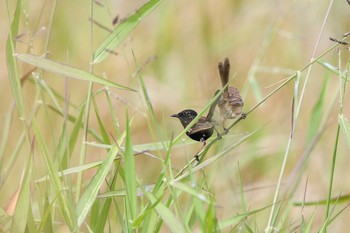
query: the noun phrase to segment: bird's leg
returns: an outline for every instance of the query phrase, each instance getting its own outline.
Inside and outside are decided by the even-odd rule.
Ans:
[[[214,127],[215,131],[216,131],[218,140],[221,140],[222,138],[221,134],[220,134],[216,128],[217,127]]]
[[[229,132],[229,131],[225,126],[225,119],[222,124],[223,124],[223,126],[224,134],[228,134]]]
[[[225,120],[223,120],[223,124],[222,122],[223,126],[224,134],[228,134],[229,132],[230,131],[226,128],[225,127]],[[243,112],[242,111],[240,118],[242,119],[246,119],[247,114]]]
[[[204,138],[201,138],[200,141],[203,145],[202,146],[199,150],[195,155],[196,156],[194,156],[197,162],[200,162],[199,157],[199,155],[198,155],[201,150],[206,146],[206,142]]]
[[[219,123],[213,120],[212,121],[211,123],[214,125],[214,129],[217,134],[218,141],[219,140],[223,139],[222,138],[222,137],[217,128],[215,127],[219,125]]]

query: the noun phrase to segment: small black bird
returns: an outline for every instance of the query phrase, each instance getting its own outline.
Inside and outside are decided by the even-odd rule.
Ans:
[[[194,140],[203,142],[212,136],[215,126],[210,120],[206,117],[201,116],[198,121],[198,122],[193,125],[186,133],[190,138]],[[181,111],[177,114],[170,115],[172,116],[170,117],[175,117],[179,119],[184,128],[186,128],[188,124],[192,122],[198,114],[194,110],[190,109],[189,109]]]
[[[201,116],[199,119],[186,133],[190,138],[194,140],[199,141],[204,144],[203,145],[199,151],[206,145],[206,140],[211,137],[215,129],[216,122],[212,120],[214,113],[215,108],[220,98],[216,98],[218,99],[212,104],[206,117]],[[171,115],[171,117],[175,117],[179,119],[184,128],[186,128],[188,124],[192,122],[196,117],[198,115],[197,112],[191,109],[187,109],[175,114]],[[197,156],[198,152],[196,155],[197,160],[198,160]],[[216,92],[214,96],[218,93]]]
[[[221,116],[221,121],[223,125],[224,130],[227,131],[224,124],[226,119],[233,119],[237,117],[240,113],[243,120],[246,116],[246,114],[242,112],[242,109],[244,104],[239,92],[237,88],[231,86],[227,86],[224,91],[218,103],[218,106],[220,110]],[[230,64],[229,59],[225,57],[224,63],[220,62],[219,61],[218,67],[222,84],[222,86],[224,86],[229,82]]]

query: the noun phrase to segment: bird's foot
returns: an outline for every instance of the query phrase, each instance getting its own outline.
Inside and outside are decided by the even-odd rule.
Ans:
[[[241,115],[241,119],[246,119],[247,115],[246,113],[242,112]]]
[[[199,163],[200,161],[199,155],[197,153],[194,157],[197,162]]]
[[[217,133],[217,136],[218,140],[221,140],[222,138],[221,134],[219,133]]]
[[[224,127],[224,134],[228,134],[229,132],[229,130],[228,129]]]

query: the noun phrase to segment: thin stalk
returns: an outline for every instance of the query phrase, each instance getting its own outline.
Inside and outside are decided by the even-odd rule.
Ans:
[[[336,159],[338,146],[339,139],[340,125],[338,121],[338,125],[336,135],[335,143],[333,151],[333,155],[332,159],[330,177],[329,183],[329,187],[327,201],[325,219],[325,223],[326,221],[325,227],[324,227],[322,232],[326,232],[329,219],[330,219],[329,213],[330,211],[330,207],[332,196],[332,192],[334,176],[335,166]],[[345,80],[341,78],[343,74],[342,75],[341,64],[341,58],[340,51],[342,50],[338,50],[338,55],[339,59],[338,64],[339,75],[340,87],[340,106],[339,115],[340,117],[343,113],[343,108],[346,84],[347,76],[348,76],[346,73],[346,78]],[[348,62],[348,67],[347,72],[349,69],[349,64]]]
[[[285,152],[283,161],[275,193],[269,218],[268,224],[265,230],[265,232],[271,232],[274,228],[274,223],[272,223],[273,218],[275,210],[277,204],[277,200],[280,192],[282,180],[285,170],[286,164],[291,146],[293,132],[294,134],[295,125],[297,122],[298,117],[306,88],[310,75],[312,66],[310,65],[308,68],[305,80],[300,97],[300,99],[298,103],[297,102],[297,107],[295,115],[293,117],[293,123],[290,136],[288,142]],[[333,4],[333,0],[331,0],[321,27],[321,30],[318,37],[317,42],[312,55],[312,60],[311,58],[310,64],[312,64],[318,59],[315,59],[316,54],[326,22],[328,18],[330,11],[331,8]]]
[[[88,93],[86,101],[86,106],[84,116],[84,126],[83,133],[82,144],[79,161],[79,165],[83,165],[85,162],[86,157],[87,145],[85,142],[87,141],[88,130],[89,126],[89,118],[91,99],[92,94],[93,82],[89,83]],[[91,53],[89,72],[93,74],[93,20],[91,20],[90,23],[90,55]],[[79,200],[81,189],[83,176],[83,172],[79,172],[77,177],[76,198],[76,202],[80,201]],[[93,0],[90,0],[90,18],[93,19]]]

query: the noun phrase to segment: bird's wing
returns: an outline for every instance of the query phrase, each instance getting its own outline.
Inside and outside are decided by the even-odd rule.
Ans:
[[[214,126],[213,125],[211,122],[205,121],[200,121],[196,123],[188,132],[188,134],[194,134],[200,131],[207,130],[205,129],[210,129]]]

